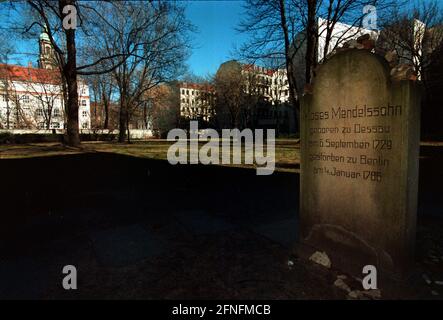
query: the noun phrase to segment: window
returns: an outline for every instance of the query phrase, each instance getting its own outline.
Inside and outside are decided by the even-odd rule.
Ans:
[[[81,100],[81,104],[82,106],[86,106],[87,104],[86,105],[86,100]]]
[[[23,95],[22,98],[24,104],[29,104],[30,100],[29,96],[27,95]]]
[[[59,129],[60,127],[60,123],[58,122],[51,122],[51,128],[54,129]]]
[[[43,116],[44,114],[43,113],[43,109],[37,109],[36,111],[36,115],[39,116]]]
[[[85,122],[83,123],[82,124],[82,129],[87,129],[88,128],[88,124],[89,123]]]
[[[9,99],[8,100],[6,94],[2,94],[1,96],[1,100],[4,102],[7,102]]]
[[[55,117],[59,117],[60,115],[60,109],[56,108],[53,110],[53,116]]]
[[[83,117],[87,117],[87,111],[82,111],[82,115]]]
[[[186,90],[186,94],[189,95],[189,90]]]
[[[182,98],[182,102],[185,103],[185,98]]]

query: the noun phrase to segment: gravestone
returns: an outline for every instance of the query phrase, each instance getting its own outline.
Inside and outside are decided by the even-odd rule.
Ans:
[[[300,247],[305,255],[317,251],[326,252],[332,261],[332,265],[344,270],[362,275],[364,265],[375,265],[379,273],[395,278],[407,276],[413,263],[416,226],[420,117],[419,96],[415,81],[391,81],[388,65],[384,59],[368,51],[352,49],[336,54],[318,68],[311,92],[302,98],[301,115],[301,168]]]

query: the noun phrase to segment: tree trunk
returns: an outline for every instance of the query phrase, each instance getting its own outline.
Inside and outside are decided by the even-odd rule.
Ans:
[[[104,122],[103,127],[104,129],[108,129],[109,127],[109,106],[111,93],[108,94],[107,90],[105,85],[102,85],[101,91],[102,95],[102,99],[104,110]]]
[[[281,25],[283,30],[285,46],[285,59],[289,89],[289,97],[291,104],[295,111],[296,131],[298,131],[299,127],[299,119],[298,115],[299,111],[299,105],[297,95],[298,94],[297,85],[295,79],[294,61],[290,53],[290,46],[289,33],[287,24],[286,15],[285,0],[279,0],[280,11]]]
[[[121,102],[119,118],[119,137],[118,141],[121,143],[124,143],[126,139],[127,123],[127,116],[128,114],[126,110],[127,106],[123,96],[121,98]]]
[[[316,50],[317,34],[316,21],[315,16],[316,18],[316,12],[317,0],[308,0],[308,10],[307,33],[307,50],[305,60],[306,69],[305,70],[305,83],[309,84],[313,75],[313,71],[316,66]]]
[[[16,125],[15,123],[15,128],[19,129],[20,128],[19,113],[19,104],[18,99],[16,94],[15,112],[15,119]]]
[[[126,118],[126,122],[127,138],[127,143],[129,144],[131,143],[130,136],[129,121],[130,121],[129,116],[128,108],[126,109],[127,113]]]
[[[109,104],[107,100],[104,103],[104,114],[105,112],[104,119],[104,126],[103,124],[104,129],[108,129],[109,125]]]
[[[148,129],[147,113],[147,108],[146,103],[143,107],[143,119],[144,129]]]
[[[67,119],[67,145],[76,147],[80,145],[79,127],[78,110],[79,110],[78,103],[77,77],[76,62],[76,52],[75,29],[65,29],[67,52],[67,61],[64,67],[64,71],[68,92]],[[63,7],[67,5],[75,5],[75,0],[59,0],[59,6],[63,19],[66,15],[62,13]]]
[[[7,120],[7,128],[9,131],[10,127],[10,110],[9,99],[9,95],[10,94],[6,93],[6,103],[7,107],[5,108],[7,108],[6,112]]]

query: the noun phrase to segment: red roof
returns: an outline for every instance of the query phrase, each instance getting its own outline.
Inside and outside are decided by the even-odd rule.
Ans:
[[[243,64],[242,66],[243,70],[248,71],[254,71],[271,76],[277,71],[270,69],[269,69],[252,64]]]
[[[60,74],[58,70],[50,70],[38,68],[26,67],[16,65],[4,64],[0,64],[0,79],[8,79],[12,81],[23,81],[39,83],[56,84],[60,84]]]

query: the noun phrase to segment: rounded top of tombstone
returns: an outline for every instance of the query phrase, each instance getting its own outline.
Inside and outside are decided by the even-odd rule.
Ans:
[[[365,82],[374,83],[374,85],[385,84],[387,85],[390,81],[390,67],[386,60],[382,57],[367,50],[351,49],[338,52],[327,59],[324,63],[320,64],[316,71],[316,75],[313,80],[311,92],[315,92],[318,86],[324,87],[329,87],[329,84],[335,87],[348,86],[354,87],[360,83]]]

